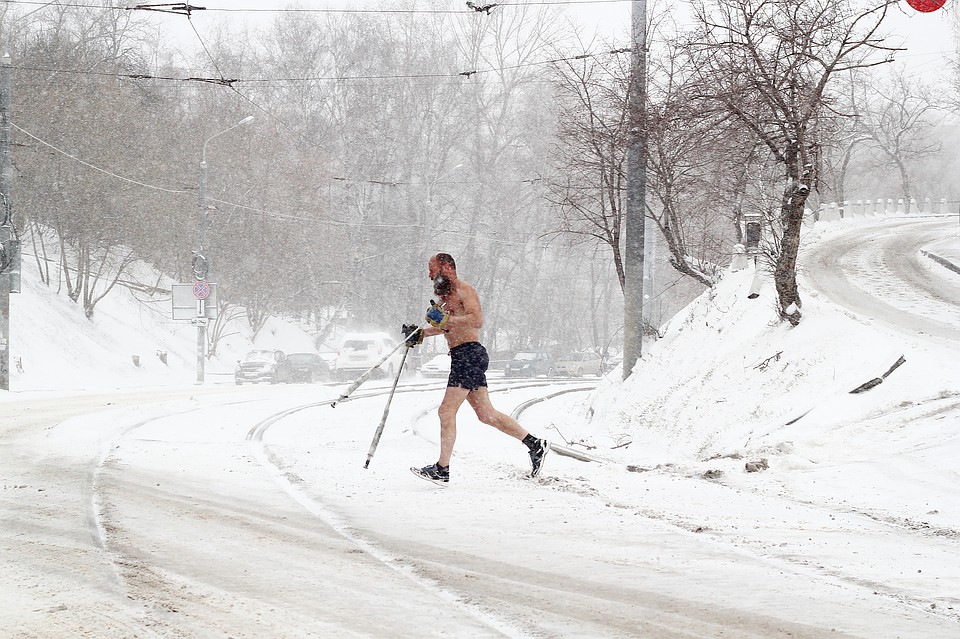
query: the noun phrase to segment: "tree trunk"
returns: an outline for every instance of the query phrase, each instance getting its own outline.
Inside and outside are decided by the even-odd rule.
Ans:
[[[805,202],[809,193],[809,188],[790,177],[784,196],[781,211],[781,219],[783,223],[783,233],[780,253],[775,264],[774,277],[778,298],[780,316],[796,327],[802,317],[800,310],[802,303],[799,294],[796,276],[796,266],[800,243]]]

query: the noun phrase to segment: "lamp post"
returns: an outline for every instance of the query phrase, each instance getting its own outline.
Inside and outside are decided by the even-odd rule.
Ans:
[[[200,216],[197,242],[198,246],[193,261],[193,270],[196,282],[195,283],[194,293],[197,298],[197,323],[198,327],[197,344],[197,383],[204,383],[204,365],[207,330],[205,299],[210,290],[209,287],[202,287],[198,285],[210,275],[210,260],[204,253],[208,223],[208,212],[206,200],[207,167],[206,158],[206,151],[208,143],[215,138],[227,133],[235,128],[252,121],[255,116],[248,116],[231,126],[207,138],[202,147],[199,182],[199,200]],[[197,292],[203,290],[203,297]]]
[[[13,232],[11,216],[10,195],[12,168],[10,159],[11,99],[12,76],[11,57],[5,53],[0,61],[0,390],[10,390],[9,354],[10,322],[10,294],[13,288],[13,270],[19,271],[19,253],[12,248]]]

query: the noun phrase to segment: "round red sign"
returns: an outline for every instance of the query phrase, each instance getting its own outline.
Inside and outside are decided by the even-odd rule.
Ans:
[[[196,281],[193,287],[193,293],[196,298],[202,300],[207,298],[211,292],[208,283],[204,281]]]
[[[945,4],[945,0],[906,0],[910,7],[920,12],[932,12],[940,8]]]

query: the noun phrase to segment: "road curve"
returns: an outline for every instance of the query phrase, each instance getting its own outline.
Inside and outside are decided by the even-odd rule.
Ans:
[[[960,278],[919,253],[922,247],[957,231],[955,218],[912,219],[899,218],[882,220],[870,225],[854,227],[804,250],[798,270],[809,289],[824,295],[862,320],[914,336],[956,343],[960,336]]]
[[[46,399],[0,404],[0,458],[4,497],[0,510],[0,560],[5,568],[0,583],[0,635],[13,638],[94,637],[101,639],[140,637],[517,637],[715,637],[727,631],[744,638],[845,636],[690,595],[678,597],[648,584],[648,577],[665,574],[659,553],[668,552],[686,566],[688,553],[700,554],[700,541],[688,533],[663,546],[658,523],[637,525],[634,513],[624,509],[622,527],[599,530],[592,514],[612,507],[573,485],[547,483],[540,487],[504,471],[501,504],[516,509],[516,528],[487,527],[480,512],[463,528],[463,516],[473,510],[469,488],[431,491],[412,478],[402,487],[390,478],[385,490],[407,495],[403,501],[355,498],[335,485],[346,434],[358,432],[351,410],[360,410],[362,399],[337,408],[296,412],[332,462],[330,467],[279,462],[277,482],[250,453],[250,428],[295,404],[294,389],[194,389]],[[603,548],[640,544],[648,549],[628,563],[589,551],[591,543]],[[413,507],[402,528],[384,526],[380,508]],[[563,508],[537,509],[538,494],[555,486],[565,494]],[[266,442],[275,458],[312,454],[305,445],[290,449]],[[282,484],[297,487],[317,509],[292,500]],[[730,560],[767,574],[767,562],[737,557]],[[424,406],[398,400],[397,413],[422,414]],[[333,415],[343,424],[320,434],[315,424]],[[356,442],[350,440],[348,466],[359,467]],[[538,549],[539,538],[549,539],[551,554]],[[723,574],[696,579],[706,587]],[[479,472],[503,471],[497,464]],[[373,472],[371,483],[385,478]]]

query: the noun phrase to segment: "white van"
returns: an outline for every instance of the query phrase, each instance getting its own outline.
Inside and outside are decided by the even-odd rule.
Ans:
[[[392,378],[398,373],[404,354],[405,347],[398,348],[399,340],[382,333],[354,333],[346,334],[341,341],[334,367],[335,375],[342,381],[349,381],[356,378],[382,360],[392,350],[392,354],[371,377],[383,377]]]

